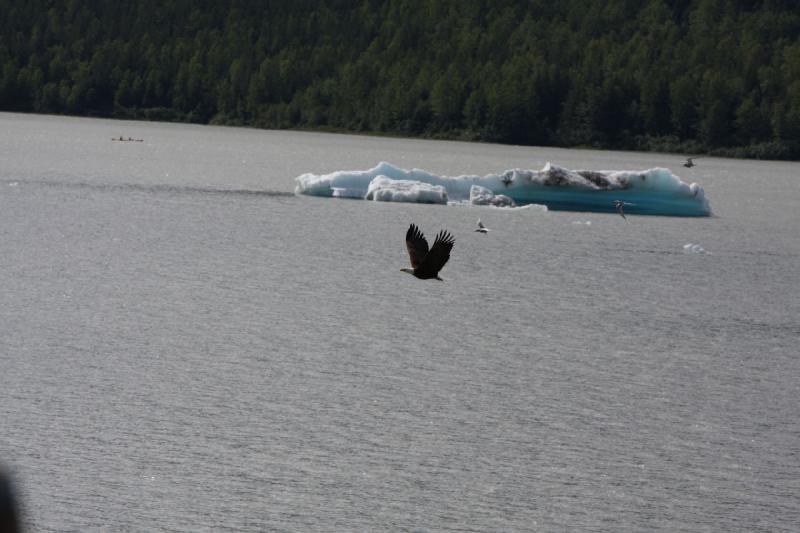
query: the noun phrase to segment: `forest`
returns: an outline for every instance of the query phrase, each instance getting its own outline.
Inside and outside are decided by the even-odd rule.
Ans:
[[[0,0],[0,110],[89,116],[372,133],[534,145],[663,151],[774,159],[800,159],[800,12],[794,0],[433,0],[125,0]]]

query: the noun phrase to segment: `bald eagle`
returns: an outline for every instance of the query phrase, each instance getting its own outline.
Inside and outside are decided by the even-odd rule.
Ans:
[[[433,245],[429,250],[428,243],[423,234],[416,225],[412,223],[406,233],[406,244],[412,268],[402,268],[401,271],[409,273],[420,279],[435,279],[443,281],[437,274],[449,259],[454,242],[454,238],[448,232],[443,230],[438,233]]]

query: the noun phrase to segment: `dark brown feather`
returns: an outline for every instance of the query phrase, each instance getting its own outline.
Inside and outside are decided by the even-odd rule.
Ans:
[[[412,268],[415,269],[419,266],[427,255],[429,251],[428,243],[424,236],[417,226],[412,223],[409,228],[406,235],[406,244]]]
[[[450,253],[454,244],[454,238],[447,232],[442,229],[437,236],[433,245],[421,264],[415,271],[415,275],[422,279],[437,278],[439,272],[450,258]]]

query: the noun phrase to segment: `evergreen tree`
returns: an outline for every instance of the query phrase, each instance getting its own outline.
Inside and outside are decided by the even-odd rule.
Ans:
[[[201,4],[190,0],[107,2],[32,0],[0,0],[0,110],[241,124],[273,128],[312,127],[477,139],[510,143],[625,148],[664,146],[745,155],[800,158],[800,14],[794,2],[779,0],[612,0],[590,3],[580,0],[466,0],[456,3],[439,0],[279,1],[228,0]]]

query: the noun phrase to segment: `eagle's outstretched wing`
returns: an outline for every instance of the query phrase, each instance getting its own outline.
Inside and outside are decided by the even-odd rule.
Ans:
[[[406,244],[412,268],[417,269],[423,262],[429,252],[429,248],[427,240],[417,226],[412,223],[409,228],[406,235]]]
[[[438,233],[436,238],[432,247],[421,263],[416,269],[420,277],[436,277],[441,268],[446,264],[450,257],[450,253],[454,244],[454,238],[446,231],[443,230]]]

